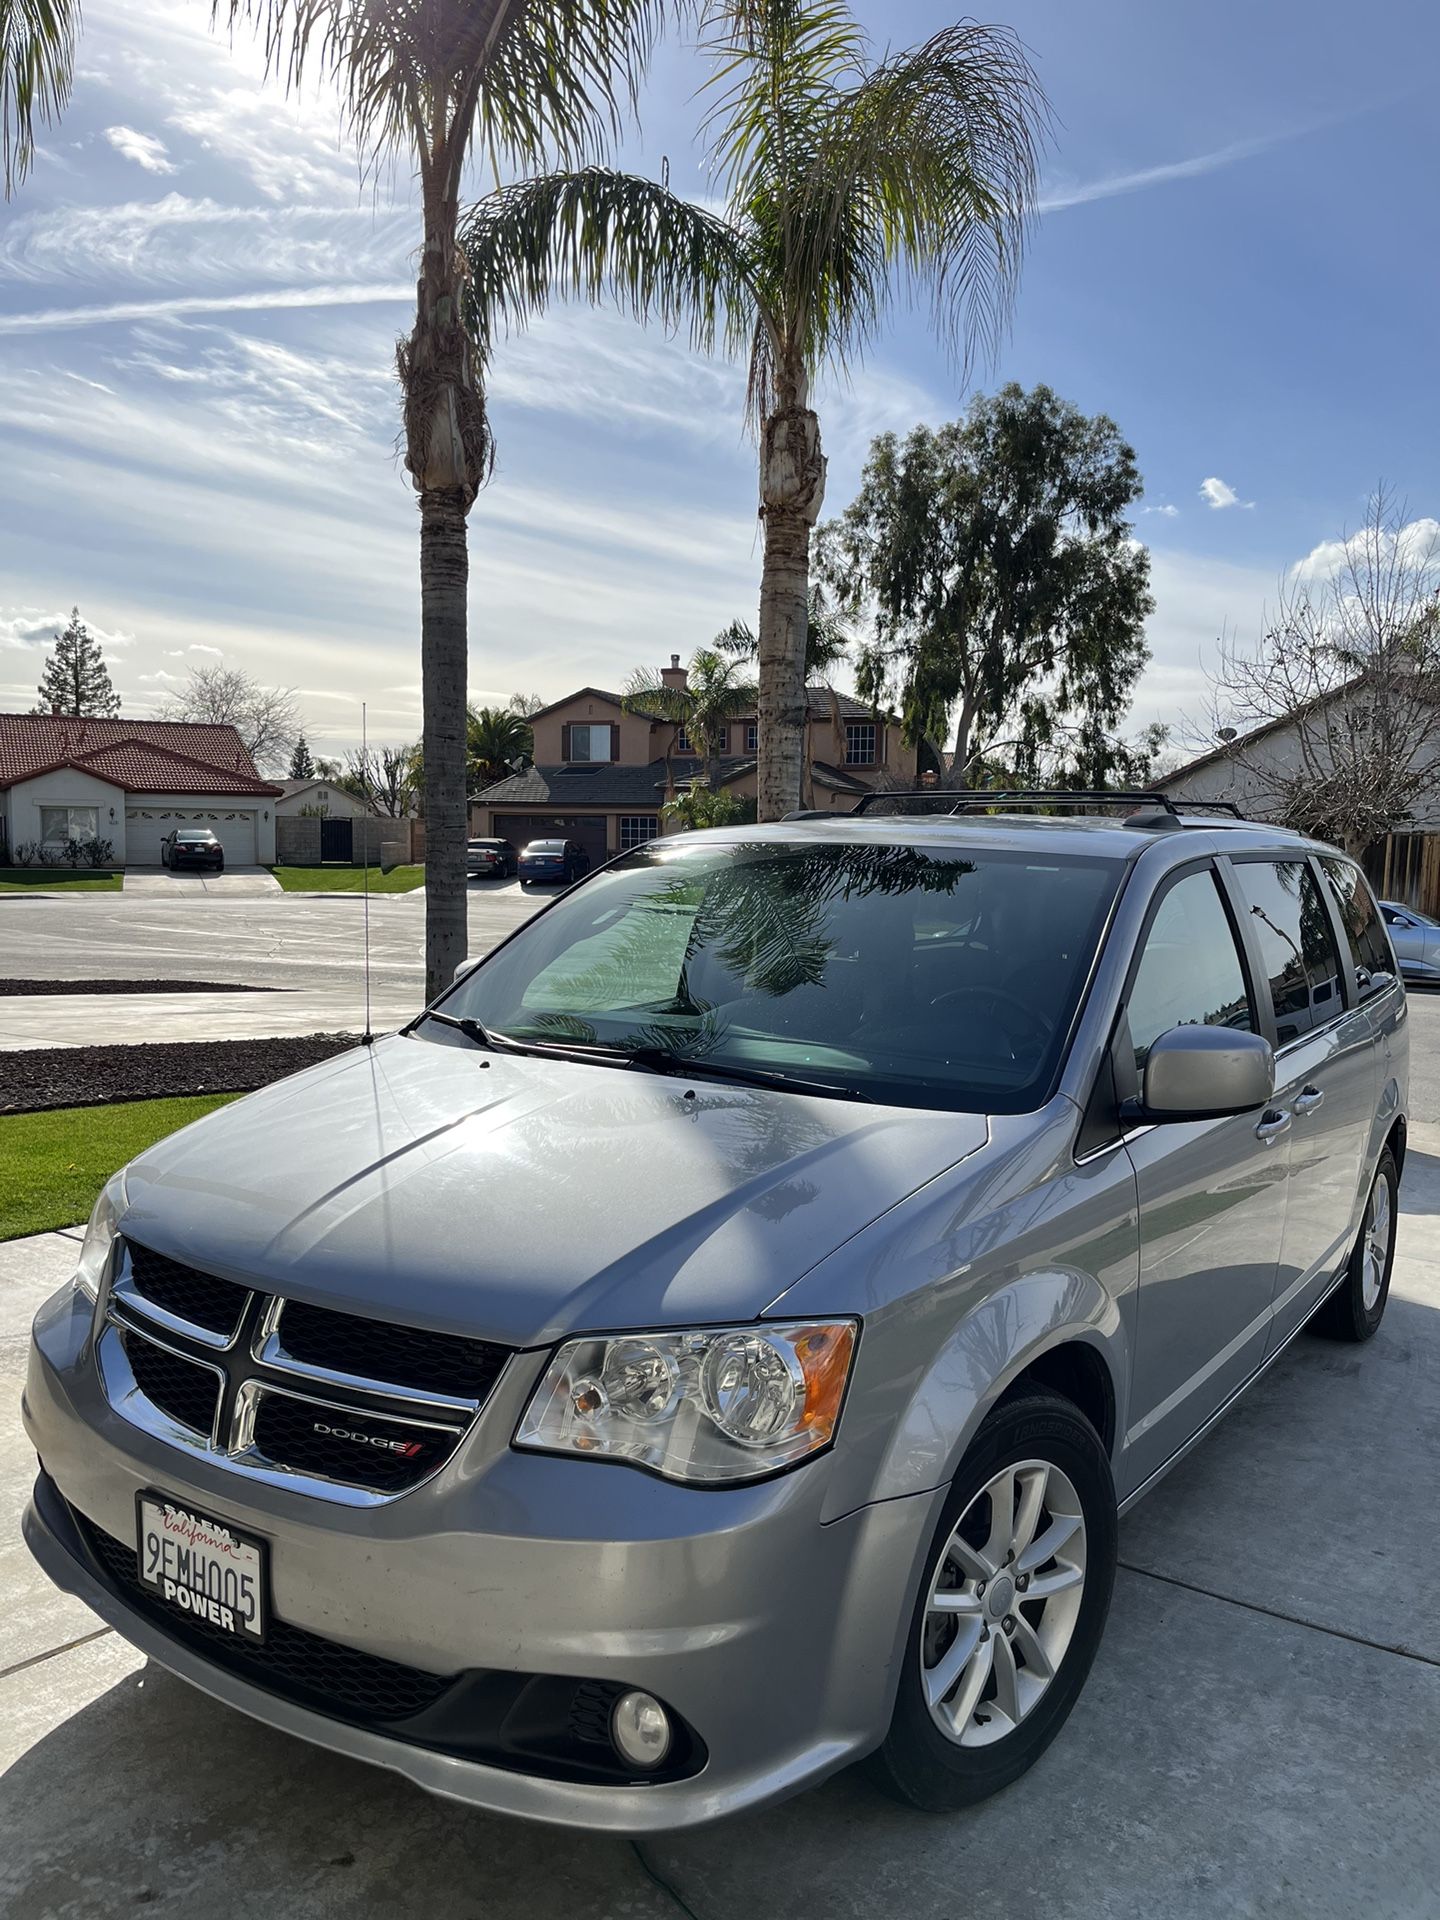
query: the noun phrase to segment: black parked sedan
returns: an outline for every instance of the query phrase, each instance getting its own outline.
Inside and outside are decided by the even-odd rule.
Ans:
[[[592,862],[588,853],[579,843],[561,839],[533,840],[519,855],[519,875],[522,888],[536,882],[546,881],[570,884],[589,871]]]
[[[467,872],[470,877],[483,878],[505,877],[518,871],[518,854],[513,844],[504,838],[472,839],[467,843]]]
[[[222,873],[224,866],[224,853],[222,845],[210,829],[176,829],[161,841],[161,864],[176,870],[187,868],[202,868]]]

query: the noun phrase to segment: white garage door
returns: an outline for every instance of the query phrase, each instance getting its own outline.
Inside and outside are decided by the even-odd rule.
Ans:
[[[223,807],[174,809],[137,807],[126,808],[126,866],[161,865],[160,842],[177,828],[209,828],[221,842],[227,865],[252,866],[256,864],[256,811]]]

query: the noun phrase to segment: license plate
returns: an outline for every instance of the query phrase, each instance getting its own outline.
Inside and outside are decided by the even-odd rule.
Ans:
[[[241,1641],[264,1642],[267,1610],[265,1544],[227,1524],[184,1508],[156,1493],[138,1495],[138,1557],[141,1582],[178,1613],[220,1629]]]

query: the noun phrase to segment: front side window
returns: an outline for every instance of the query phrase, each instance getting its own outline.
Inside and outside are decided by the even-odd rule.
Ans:
[[[876,726],[873,722],[846,723],[845,734],[845,760],[847,765],[872,765],[876,757]]]
[[[1395,965],[1382,921],[1367,883],[1358,868],[1339,858],[1322,857],[1320,863],[1338,905],[1353,965],[1362,994],[1375,988],[1368,977],[1379,973],[1394,974]]]
[[[861,1093],[875,1100],[980,1112],[1027,1112],[1046,1098],[1123,868],[1115,860],[1001,853],[985,848],[736,843],[695,848],[658,841],[629,855],[532,923],[463,980],[444,1004],[445,1013],[474,1019],[504,1039],[672,1058]]]
[[[1253,1032],[1255,1025],[1236,939],[1212,870],[1187,874],[1168,890],[1155,913],[1130,992],[1127,1011],[1137,1070],[1143,1069],[1150,1047],[1159,1036],[1177,1026],[1205,1024]]]
[[[1233,870],[1261,953],[1262,972],[1268,982],[1277,1030],[1277,1042],[1282,1047],[1337,1016],[1343,1009],[1338,958],[1334,947],[1328,914],[1311,870],[1304,859],[1237,861]]]
[[[94,807],[72,806],[42,806],[40,810],[40,837],[45,846],[62,845],[72,839],[92,839],[96,837],[98,810]]]
[[[574,762],[612,762],[612,727],[608,724],[572,724],[569,730],[570,738],[569,759]]]
[[[657,815],[642,816],[622,816],[619,823],[621,851],[628,851],[659,836],[659,820]]]

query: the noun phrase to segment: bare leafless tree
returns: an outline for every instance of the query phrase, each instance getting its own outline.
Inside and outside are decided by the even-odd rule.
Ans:
[[[263,773],[284,773],[303,726],[292,689],[264,686],[243,670],[219,664],[191,668],[187,685],[169,697],[162,711],[164,718],[234,726],[257,768]]]
[[[402,818],[412,813],[421,779],[421,762],[415,747],[411,746],[383,746],[351,751],[348,755],[347,787],[364,796],[370,811],[390,818]]]
[[[1355,854],[1403,823],[1421,802],[1440,792],[1440,525],[1434,519],[1409,519],[1403,502],[1383,486],[1375,491],[1359,529],[1319,548],[1283,583],[1276,615],[1253,652],[1223,641],[1211,691],[1209,737],[1220,739],[1252,802],[1283,823],[1323,834]]]

